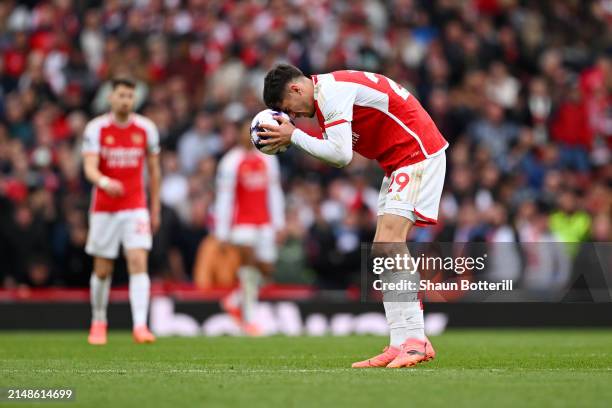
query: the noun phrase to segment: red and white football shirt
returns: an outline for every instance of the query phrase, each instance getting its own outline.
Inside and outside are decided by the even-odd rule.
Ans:
[[[143,164],[148,153],[155,154],[160,152],[158,131],[153,122],[145,117],[137,114],[131,114],[127,123],[121,124],[114,121],[112,114],[105,114],[90,121],[85,128],[82,152],[86,154],[93,153],[99,155],[99,170],[103,175],[120,181],[123,185],[125,193],[119,197],[112,197],[100,188],[94,188],[92,201],[90,209],[93,212],[114,212],[147,207],[144,183]]]
[[[277,229],[282,228],[284,221],[284,202],[280,180],[280,172],[277,157],[263,154],[256,150],[247,150],[241,147],[234,147],[222,159],[219,164],[217,176],[217,193],[215,213],[216,235],[223,240],[228,239],[231,229],[237,226],[262,226],[271,225]]]
[[[448,147],[448,143],[441,134],[432,119],[414,96],[408,91],[390,79],[382,75],[360,71],[345,70],[313,76],[316,115],[322,130],[346,122],[351,122],[353,137],[353,150],[367,158],[377,160],[388,176],[398,168],[423,161],[440,153]]]

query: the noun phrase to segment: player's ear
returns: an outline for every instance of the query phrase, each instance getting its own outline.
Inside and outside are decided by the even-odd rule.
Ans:
[[[289,85],[289,87],[290,91],[294,93],[301,94],[301,88],[299,84],[295,82],[294,82]]]

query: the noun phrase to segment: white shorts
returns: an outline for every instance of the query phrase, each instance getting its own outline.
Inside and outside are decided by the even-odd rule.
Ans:
[[[443,152],[435,156],[414,164],[397,169],[390,176],[383,179],[379,195],[377,215],[394,214],[410,219],[418,226],[437,224],[438,211],[444,182],[446,167],[445,153]]]
[[[229,241],[233,244],[250,247],[254,250],[255,257],[259,261],[267,263],[271,263],[275,262],[278,256],[274,229],[268,225],[238,225],[231,228]]]
[[[143,249],[150,250],[152,245],[152,239],[149,213],[147,209],[143,209],[126,210],[115,212],[94,212],[90,213],[90,221],[89,230],[86,248],[86,253],[93,256],[114,259],[118,257],[120,243],[124,249]]]

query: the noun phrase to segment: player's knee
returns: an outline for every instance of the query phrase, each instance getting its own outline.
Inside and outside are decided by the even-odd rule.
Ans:
[[[128,270],[130,274],[142,273],[147,271],[147,255],[146,251],[142,250],[132,250],[128,252],[126,258],[127,258]]]
[[[407,218],[395,215],[385,215],[378,226],[376,235],[374,241],[380,243],[406,242],[407,236],[413,223]]]
[[[242,265],[255,265],[256,261],[255,253],[254,252],[253,248],[246,246],[239,246],[239,250],[240,254],[241,262]]]
[[[405,231],[397,225],[393,225],[389,223],[386,223],[380,226],[378,233],[375,239],[375,242],[382,243],[401,242],[405,242],[407,237]]]
[[[94,272],[96,276],[100,279],[105,279],[112,274],[113,264],[114,264],[113,260],[107,259],[96,258],[94,261]]]

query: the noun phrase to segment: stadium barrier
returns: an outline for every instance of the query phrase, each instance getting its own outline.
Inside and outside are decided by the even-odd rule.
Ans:
[[[266,290],[258,311],[260,321],[265,322],[264,329],[267,334],[314,335],[385,334],[387,329],[382,306],[374,302],[360,302],[352,292],[318,292],[308,287],[286,287],[278,286]],[[612,325],[612,303],[567,303],[516,302],[510,303],[425,303],[426,326],[429,334],[436,334],[449,327],[603,327]],[[83,330],[88,327],[90,319],[89,295],[86,289],[72,290],[52,289],[19,294],[14,291],[0,290],[0,330]],[[225,292],[203,293],[196,289],[185,288],[171,292],[155,286],[151,303],[150,322],[152,329],[160,335],[212,336],[238,334],[238,328],[229,316],[221,312],[217,299]],[[131,316],[126,287],[113,289],[109,309],[109,325],[111,329],[129,329],[131,325]]]

